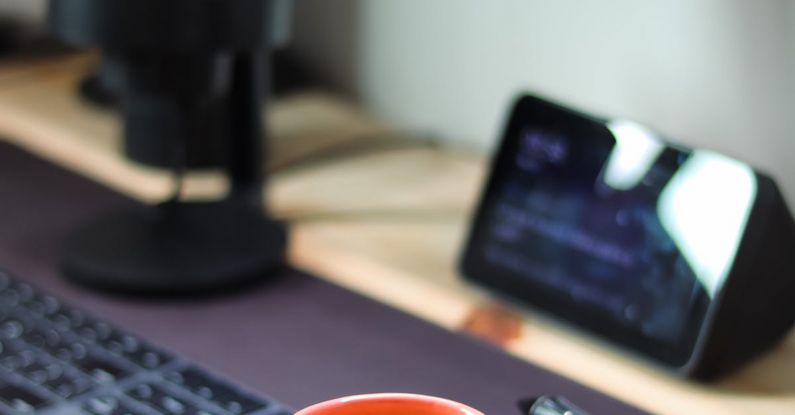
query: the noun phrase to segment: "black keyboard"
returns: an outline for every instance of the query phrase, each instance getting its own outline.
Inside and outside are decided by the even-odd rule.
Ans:
[[[287,415],[293,413],[290,409],[274,400],[247,392],[229,382],[202,369],[180,357],[156,347],[131,334],[111,325],[11,277],[8,273],[0,270],[0,414],[86,415],[147,415],[170,414],[195,415]]]

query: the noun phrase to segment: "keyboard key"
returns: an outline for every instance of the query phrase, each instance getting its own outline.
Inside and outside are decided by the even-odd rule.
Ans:
[[[29,284],[23,283],[17,283],[14,288],[15,288],[19,295],[19,302],[26,303],[34,299],[35,293],[33,289]]]
[[[172,356],[149,345],[141,341],[137,338],[131,335],[125,334],[115,330],[111,330],[100,339],[97,343],[107,350],[128,360],[137,365],[147,369],[155,369],[173,360]]]
[[[155,392],[152,386],[148,384],[143,384],[135,387],[127,393],[131,396],[141,401],[146,402],[150,402],[152,397]]]
[[[46,399],[31,391],[16,385],[6,384],[2,384],[0,387],[0,401],[1,401],[14,409],[23,413],[32,413],[36,410],[43,407],[49,403]]]
[[[119,334],[114,330],[113,330],[109,324],[104,322],[94,322],[92,325],[97,338],[99,341],[106,340],[110,338],[112,334]]]
[[[17,319],[9,319],[0,325],[0,338],[5,339],[15,339],[21,337],[24,332],[26,327],[21,320]]]
[[[98,338],[98,343],[104,348],[117,355],[122,355],[125,351],[124,335],[114,331],[105,333]],[[137,347],[137,342],[130,342],[132,348]]]
[[[79,373],[73,369],[68,368],[56,361],[45,366],[39,376],[45,377],[45,380],[40,384],[49,390],[63,398],[68,398],[77,396],[89,390],[93,384],[90,377]]]
[[[60,311],[48,316],[48,319],[55,325],[56,329],[63,331],[75,331],[81,328],[86,324],[88,319],[85,313],[79,310],[61,306]]]
[[[84,359],[88,352],[88,347],[84,344],[80,342],[65,342],[48,351],[57,358],[65,362],[71,362]]]
[[[33,327],[25,332],[20,338],[34,347],[41,348],[45,350],[49,353],[53,354],[60,348],[64,346],[64,339],[62,333],[61,333],[54,329],[49,328]]]
[[[82,338],[91,342],[100,342],[109,338],[110,335],[115,332],[108,323],[90,318],[84,314],[75,310],[70,310],[70,321],[72,326],[72,330],[81,336]]]
[[[66,375],[49,381],[44,385],[54,393],[55,393],[63,398],[69,398],[81,395],[89,390],[91,386],[91,382],[86,379]]]
[[[269,403],[253,397],[238,390],[234,389],[226,383],[212,378],[202,371],[194,368],[189,368],[167,375],[167,380],[177,380],[180,385],[186,389],[206,399],[211,401],[229,411],[236,414],[242,414],[267,407]]]
[[[95,356],[88,355],[80,359],[73,360],[72,363],[85,373],[93,378],[97,382],[102,384],[111,383],[115,381],[120,380],[129,375],[129,372],[117,362]]]
[[[103,397],[93,398],[84,405],[84,409],[85,409],[94,414],[102,415],[111,414],[118,408],[119,404],[118,398],[110,396]]]
[[[155,369],[172,361],[173,360],[173,356],[144,344],[143,344],[133,351],[126,352],[122,355],[134,363],[146,369]]]
[[[198,407],[183,399],[174,396],[161,387],[151,384],[141,384],[128,391],[129,396],[135,399],[139,402],[147,405],[165,414],[184,415],[211,415],[210,413],[199,409]]]
[[[142,415],[142,412],[132,409],[118,398],[111,396],[105,396],[103,397],[97,397],[90,400],[83,405],[83,410],[93,415]]]
[[[17,372],[31,381],[37,384],[41,384],[48,379],[48,374],[45,365],[38,361],[35,361],[17,370]]]
[[[15,353],[0,360],[0,366],[6,369],[11,371],[15,371],[23,369],[32,364],[36,359],[36,354],[34,351],[26,349],[22,349]]]
[[[41,304],[42,302],[44,312],[42,313],[46,316],[50,316],[61,310],[61,305],[60,301],[56,298],[52,296],[48,295],[41,296]]]

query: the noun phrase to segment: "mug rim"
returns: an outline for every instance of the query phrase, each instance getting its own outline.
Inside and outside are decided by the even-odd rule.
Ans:
[[[483,413],[473,408],[461,403],[452,400],[434,396],[410,393],[375,393],[351,395],[333,399],[314,404],[298,411],[295,415],[312,415],[316,411],[320,411],[353,401],[370,401],[387,400],[410,401],[422,401],[428,403],[435,403],[442,404],[457,411],[459,415],[484,415]]]

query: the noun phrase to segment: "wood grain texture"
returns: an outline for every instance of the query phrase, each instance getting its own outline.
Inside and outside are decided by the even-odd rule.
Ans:
[[[318,93],[292,97],[276,103],[269,114],[269,130],[274,143],[274,165],[281,168],[270,183],[269,201],[275,214],[291,221],[291,261],[343,286],[455,331],[462,327],[474,310],[501,302],[489,294],[461,282],[456,273],[457,256],[472,209],[487,168],[482,157],[454,153],[427,146],[407,145],[296,164],[300,160],[338,146],[389,133],[385,127],[343,101]],[[618,351],[526,311],[511,309],[520,316],[520,337],[507,342],[507,351],[652,412],[676,414],[728,414],[795,413],[795,336],[791,336],[770,354],[715,385],[703,386],[675,379]],[[117,116],[83,105],[73,94],[75,83],[95,58],[88,54],[44,62],[0,63],[0,135],[43,156],[141,200],[152,202],[162,199],[170,191],[170,179],[164,172],[130,164],[119,153]],[[187,191],[190,197],[212,198],[221,195],[227,186],[219,171],[190,175]]]

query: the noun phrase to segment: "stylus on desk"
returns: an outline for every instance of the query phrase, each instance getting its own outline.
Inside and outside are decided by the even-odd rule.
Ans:
[[[522,411],[523,415],[589,415],[589,414],[570,402],[565,398],[561,396],[541,396],[537,398],[524,399],[519,402],[519,406]]]

